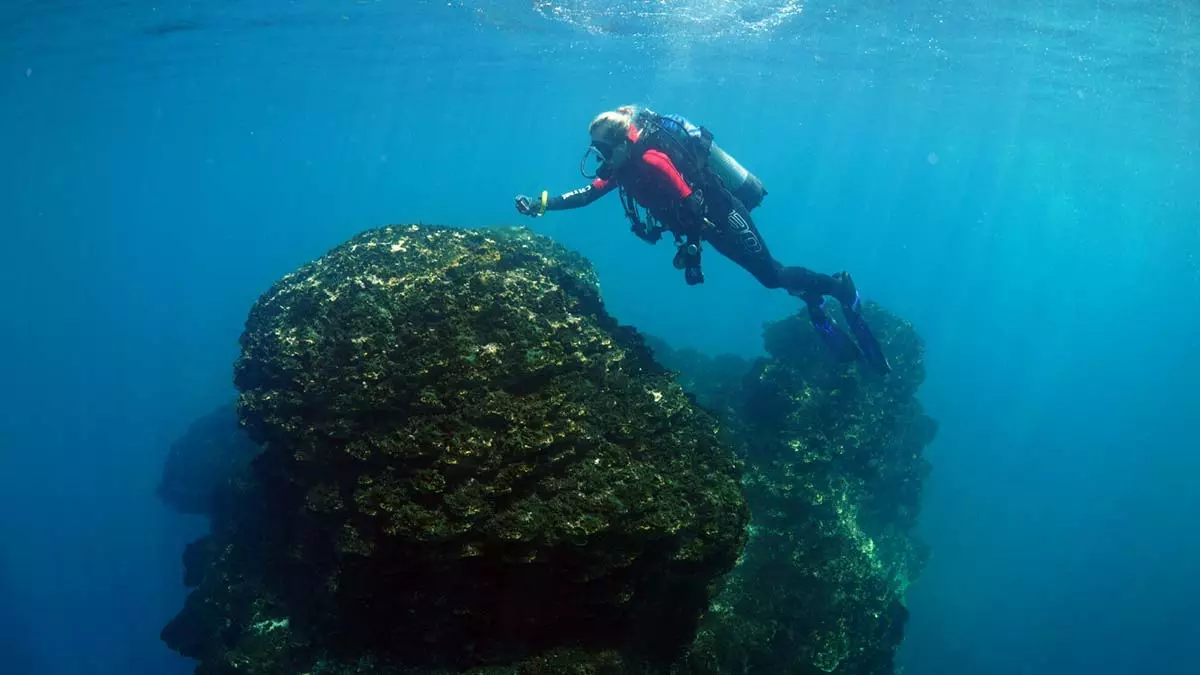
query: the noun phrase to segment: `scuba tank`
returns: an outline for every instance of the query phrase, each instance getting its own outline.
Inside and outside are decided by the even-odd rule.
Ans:
[[[647,110],[645,114],[652,120],[652,124],[678,144],[692,151],[700,170],[706,170],[717,177],[723,184],[749,211],[760,205],[767,192],[762,182],[714,142],[712,134],[705,128],[694,125],[681,115],[659,115]]]
[[[743,204],[747,210],[752,210],[761,203],[766,194],[765,187],[760,180],[746,169],[731,156],[713,142],[710,148],[709,166],[729,189]]]

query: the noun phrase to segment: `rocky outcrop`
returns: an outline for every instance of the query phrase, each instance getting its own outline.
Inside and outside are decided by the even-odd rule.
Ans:
[[[682,658],[710,601],[710,585],[732,567],[744,544],[748,512],[740,486],[741,471],[716,416],[692,404],[672,374],[657,364],[635,330],[619,325],[604,309],[590,264],[549,241],[522,230],[473,230],[404,225],[366,232],[277,282],[250,311],[235,372],[239,415],[259,453],[252,480],[240,484],[231,507],[214,519],[212,536],[191,546],[185,558],[193,593],[162,635],[169,646],[199,661],[197,673],[508,672],[630,672],[663,667]]]
[[[881,675],[893,672],[893,654],[902,641],[907,612],[903,593],[922,567],[926,551],[912,533],[919,510],[921,485],[928,469],[921,452],[935,435],[936,425],[923,411],[915,395],[924,378],[923,345],[912,326],[870,303],[863,310],[888,353],[894,372],[882,379],[858,364],[847,368],[832,361],[807,320],[796,316],[767,326],[764,336],[769,356],[738,366],[732,356],[711,359],[654,342],[656,358],[678,372],[700,403],[718,411],[736,436],[747,465],[745,492],[753,514],[749,539],[741,563],[725,578],[686,663],[677,671],[698,674],[810,674]]]
[[[408,225],[367,232],[278,282],[251,310],[235,372],[243,432],[225,409],[198,423],[176,448],[198,450],[176,475],[192,477],[191,493],[163,478],[198,511],[205,484],[218,485],[212,535],[189,546],[184,556],[192,595],[162,635],[171,647],[198,660],[199,675],[310,673],[314,675],[717,674],[886,675],[906,623],[905,590],[921,569],[926,551],[913,535],[927,466],[921,454],[937,430],[915,397],[924,377],[922,342],[910,325],[870,302],[863,309],[894,366],[888,377],[832,361],[806,319],[796,316],[766,326],[763,358],[711,357],[645,338],[607,316],[587,262],[524,230],[460,230]]]

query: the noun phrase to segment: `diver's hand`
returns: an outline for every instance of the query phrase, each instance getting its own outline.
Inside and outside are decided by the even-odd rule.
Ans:
[[[536,200],[525,195],[518,195],[515,199],[516,210],[521,213],[532,217],[536,217],[542,215],[540,208],[540,200]]]
[[[694,242],[690,242],[679,246],[673,261],[673,265],[676,269],[697,268],[700,266],[700,246]]]
[[[678,215],[685,232],[698,233],[703,231],[707,222],[705,204],[703,194],[697,190],[679,203]]]
[[[682,201],[681,206],[684,215],[692,222],[703,221],[705,214],[705,204],[703,194],[698,190],[692,192],[689,196]]]
[[[704,283],[704,276],[701,269],[701,249],[699,244],[695,242],[689,242],[679,247],[673,262],[674,266],[678,269],[683,269],[685,273],[685,280],[688,286]]]
[[[632,226],[631,229],[635,235],[648,243],[653,244],[657,243],[662,237],[662,228],[656,228],[650,229],[643,223],[639,223]]]

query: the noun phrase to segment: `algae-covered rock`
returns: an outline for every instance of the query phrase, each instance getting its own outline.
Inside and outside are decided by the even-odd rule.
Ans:
[[[920,455],[937,427],[923,412],[915,395],[924,377],[921,341],[911,326],[870,303],[863,310],[888,353],[894,372],[882,379],[860,365],[844,366],[833,361],[805,318],[794,317],[768,325],[764,338],[770,356],[737,366],[731,356],[708,360],[656,343],[656,358],[679,372],[700,403],[722,412],[746,456],[745,492],[753,515],[743,561],[725,578],[688,659],[678,672],[701,674],[813,674],[880,675],[893,672],[893,655],[903,638],[905,589],[923,566],[924,546],[911,535],[919,509],[920,486],[928,468]]]
[[[744,543],[747,508],[740,491],[740,470],[714,416],[692,405],[670,372],[657,365],[635,331],[617,324],[605,311],[588,262],[525,230],[467,230],[401,225],[366,232],[280,280],[251,308],[235,370],[239,415],[261,453],[255,461],[256,484],[243,487],[239,514],[214,524],[214,535],[188,552],[189,579],[197,587],[162,636],[170,646],[200,661],[197,673],[462,672],[627,672],[675,660],[693,637],[714,580],[732,567]]]
[[[236,476],[245,470],[258,449],[239,425],[235,406],[232,402],[208,413],[190,425],[182,437],[171,446],[157,491],[159,498],[182,514],[211,515],[224,490]]]

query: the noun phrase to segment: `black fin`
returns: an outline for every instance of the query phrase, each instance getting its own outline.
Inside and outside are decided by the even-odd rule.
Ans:
[[[891,372],[891,367],[879,343],[863,317],[857,310],[858,304],[857,300],[851,305],[842,305],[843,313],[862,351],[865,361],[878,372],[885,375]]]
[[[844,329],[834,323],[825,311],[823,302],[817,303],[808,302],[807,305],[811,321],[818,334],[837,360],[844,363],[858,360],[863,356],[862,352]]]

